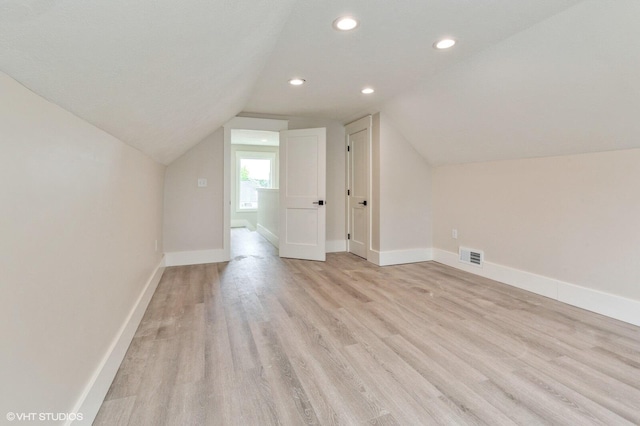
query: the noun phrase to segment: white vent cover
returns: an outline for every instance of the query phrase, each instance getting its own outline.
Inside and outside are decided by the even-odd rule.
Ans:
[[[459,249],[459,261],[465,263],[476,266],[481,267],[483,263],[484,259],[484,255],[483,251],[461,247]]]

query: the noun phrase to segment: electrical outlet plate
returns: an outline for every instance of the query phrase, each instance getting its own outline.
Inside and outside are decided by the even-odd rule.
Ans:
[[[198,178],[198,179],[197,183],[198,187],[207,187],[207,179],[205,178]]]
[[[452,237],[453,239],[457,239],[458,237],[458,230],[456,229],[452,229]]]

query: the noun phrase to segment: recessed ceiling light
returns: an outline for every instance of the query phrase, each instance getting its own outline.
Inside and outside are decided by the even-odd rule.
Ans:
[[[369,87],[365,88],[364,88],[360,91],[364,94],[369,94],[374,93],[374,89]]]
[[[455,45],[456,41],[453,39],[449,38],[445,38],[438,41],[433,46],[437,49],[447,49]]]
[[[267,139],[261,139],[261,142],[267,142]]]
[[[333,27],[338,30],[345,31],[353,30],[357,27],[359,23],[356,19],[352,17],[347,16],[345,17],[340,17],[333,21]]]
[[[296,86],[297,86],[301,85],[305,83],[305,79],[295,78],[290,80],[289,79],[289,84]]]

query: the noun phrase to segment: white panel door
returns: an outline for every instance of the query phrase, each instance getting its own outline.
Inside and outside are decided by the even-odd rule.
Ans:
[[[369,211],[370,207],[369,200],[369,127],[347,126],[348,158],[348,193],[349,227],[348,251],[366,259],[369,242]]]
[[[279,252],[281,257],[325,261],[326,206],[326,128],[288,130],[280,132],[280,205]]]

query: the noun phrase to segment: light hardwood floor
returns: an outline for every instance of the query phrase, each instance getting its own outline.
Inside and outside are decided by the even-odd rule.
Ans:
[[[611,319],[432,262],[380,268],[347,253],[329,254],[326,263],[278,259],[276,250],[259,235],[242,229],[233,231],[234,257],[229,263],[167,268],[94,424],[98,425],[232,425],[365,424],[388,425],[468,424],[524,424],[607,425],[640,424],[640,328]]]

